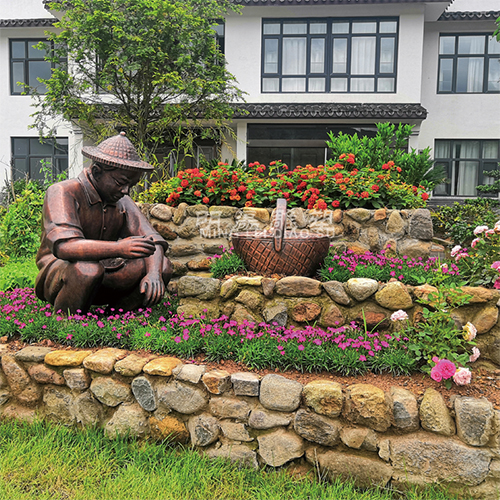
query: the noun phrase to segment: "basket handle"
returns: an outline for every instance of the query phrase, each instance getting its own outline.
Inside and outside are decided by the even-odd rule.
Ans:
[[[284,236],[286,224],[286,219],[287,201],[283,198],[279,198],[277,202],[275,213],[274,230],[274,247],[276,252],[280,252],[282,248],[282,241]]]

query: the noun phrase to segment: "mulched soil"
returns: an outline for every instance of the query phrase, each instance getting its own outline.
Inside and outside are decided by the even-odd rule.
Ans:
[[[458,396],[465,396],[477,398],[483,397],[489,400],[496,410],[500,410],[500,370],[490,371],[483,369],[472,369],[473,376],[471,384],[466,386],[457,386],[453,384],[451,389],[447,390],[442,383],[436,382],[422,373],[417,373],[411,376],[394,376],[390,374],[377,374],[369,373],[359,376],[342,376],[331,372],[304,373],[294,370],[281,371],[277,369],[273,370],[251,370],[243,364],[232,361],[222,361],[218,363],[206,362],[203,355],[190,360],[182,360],[189,363],[206,364],[208,370],[217,369],[223,369],[230,373],[234,373],[242,371],[251,371],[261,376],[271,373],[277,373],[290,379],[298,381],[304,385],[314,380],[325,379],[340,383],[344,389],[353,384],[371,384],[388,392],[392,386],[398,386],[406,389],[413,393],[420,402],[426,389],[430,387],[439,391],[444,397],[449,407],[453,407],[453,397]],[[79,349],[57,344],[49,340],[44,340],[36,344],[26,344],[16,339],[7,343],[10,352],[15,352],[29,345],[51,346],[55,349],[72,350],[87,350],[96,351],[103,348],[93,348]],[[133,351],[139,355],[150,355],[147,350]]]

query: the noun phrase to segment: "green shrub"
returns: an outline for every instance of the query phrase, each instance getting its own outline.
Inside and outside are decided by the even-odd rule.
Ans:
[[[492,228],[500,217],[497,212],[499,205],[497,200],[485,198],[467,199],[463,204],[455,202],[450,206],[441,206],[431,213],[433,222],[434,230],[436,234],[446,238],[451,238],[456,245],[469,245],[474,237],[473,230],[478,226],[485,225]]]
[[[16,288],[34,287],[36,278],[38,271],[35,261],[32,257],[27,259],[8,259],[0,269],[0,291],[12,290]]]
[[[222,254],[213,256],[211,260],[210,270],[214,278],[223,278],[227,275],[234,274],[241,271],[245,272],[246,270],[244,262],[236,253],[234,253],[232,247],[228,250],[222,247]]]

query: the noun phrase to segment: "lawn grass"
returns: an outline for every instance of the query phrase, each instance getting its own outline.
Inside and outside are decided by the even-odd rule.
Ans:
[[[5,500],[154,500],[211,500],[215,499],[248,500],[298,500],[302,499],[369,500],[448,500],[453,497],[433,489],[418,493],[414,491],[402,495],[386,490],[358,490],[350,483],[336,483],[319,482],[313,474],[300,478],[292,477],[284,470],[279,471],[264,469],[260,471],[238,467],[222,460],[210,460],[191,450],[172,446],[166,443],[160,444],[119,439],[110,442],[99,429],[76,430],[37,421],[32,424],[16,421],[0,421],[0,499]]]

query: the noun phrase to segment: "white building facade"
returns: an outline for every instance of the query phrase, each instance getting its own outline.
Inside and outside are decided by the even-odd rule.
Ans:
[[[437,189],[434,195],[436,201],[476,196],[475,186],[486,182],[483,171],[497,168],[500,160],[500,43],[491,38],[500,9],[499,0],[235,0],[243,6],[241,15],[229,15],[224,24],[224,49],[229,70],[246,93],[246,114],[237,116],[232,120],[237,139],[222,155],[229,160],[232,151],[239,160],[267,162],[278,158],[291,165],[324,163],[328,153],[325,144],[328,131],[350,133],[373,134],[376,123],[384,121],[414,124],[410,146],[417,149],[431,147],[436,161],[447,169],[450,182]],[[50,70],[31,43],[42,38],[53,17],[43,7],[43,0],[0,0],[0,103],[0,179],[8,175],[17,178],[27,173],[35,178],[42,158],[51,159],[56,171],[69,167],[69,175],[75,175],[82,169],[81,134],[67,125],[57,123],[57,139],[37,146],[37,131],[29,129],[32,99],[17,84],[20,80],[32,85],[38,76],[45,77]]]

